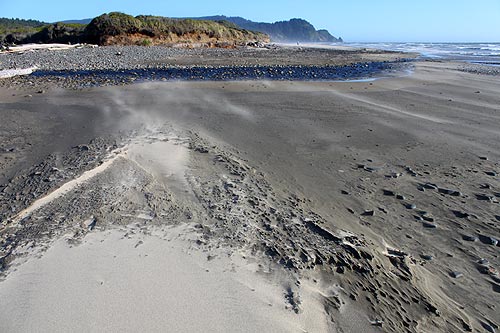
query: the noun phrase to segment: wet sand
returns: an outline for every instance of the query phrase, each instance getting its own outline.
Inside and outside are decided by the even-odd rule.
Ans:
[[[366,82],[228,82],[152,83],[71,91],[51,91],[25,98],[22,92],[2,89],[2,152],[0,156],[1,182],[2,251],[5,280],[0,283],[0,295],[10,295],[32,283],[28,276],[38,261],[54,259],[52,248],[64,254],[61,236],[83,252],[93,250],[89,240],[103,239],[110,247],[107,233],[134,227],[155,260],[163,247],[148,236],[172,225],[192,228],[179,247],[209,257],[223,254],[242,258],[234,262],[223,260],[224,269],[214,271],[225,281],[232,267],[260,277],[263,270],[278,278],[266,279],[255,289],[258,295],[269,294],[279,311],[265,321],[269,329],[284,322],[295,323],[285,330],[326,331],[382,331],[386,332],[491,331],[500,325],[499,247],[494,241],[500,238],[500,150],[499,77],[460,72],[456,63],[418,62],[412,75]],[[111,167],[36,210],[15,226],[16,214],[88,170],[95,170],[116,148],[127,149],[148,144],[145,154],[116,160]],[[44,310],[37,306],[30,310],[19,303],[2,303],[12,315],[1,323],[18,332],[24,329],[15,319],[27,311],[27,318],[39,319]],[[165,137],[186,149],[183,156],[161,148],[154,153]],[[81,285],[68,284],[67,297],[77,297],[94,286]],[[165,154],[173,157],[176,172],[158,173],[158,165],[165,165]],[[138,297],[155,291],[142,285],[127,290]],[[253,312],[258,323],[262,307],[235,307],[239,312]],[[42,289],[50,273],[42,269],[34,279]],[[212,293],[191,301],[195,306],[216,298]],[[35,304],[40,304],[40,293],[24,295]],[[135,320],[149,322],[152,314],[141,312]],[[84,264],[98,273],[106,271],[91,261]],[[263,330],[257,326],[247,326],[242,331]],[[257,264],[249,272],[244,269],[250,261]],[[175,327],[183,332],[194,328],[188,325]],[[158,304],[144,300],[143,309]],[[127,330],[125,321],[113,328]],[[131,266],[140,265],[141,259],[138,255]],[[50,326],[57,331],[65,330],[63,326]],[[216,301],[223,305],[228,301],[222,297]],[[52,263],[53,270],[66,268]],[[225,328],[214,325],[213,332]],[[257,295],[251,302],[263,301]],[[314,320],[306,319],[314,311]]]

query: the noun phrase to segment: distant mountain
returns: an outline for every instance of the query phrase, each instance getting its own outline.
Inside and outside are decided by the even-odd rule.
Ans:
[[[59,21],[59,23],[76,24],[82,24],[86,25],[90,23],[92,20],[92,18],[86,18],[88,19],[72,20]]]
[[[326,30],[316,30],[314,26],[305,20],[296,18],[286,21],[282,21],[271,23],[254,22],[241,17],[229,17],[221,15],[216,16],[211,16],[195,18],[193,19],[220,21],[229,21],[244,29],[261,32],[269,35],[272,41],[279,42],[342,42],[342,38],[337,38],[333,36]]]

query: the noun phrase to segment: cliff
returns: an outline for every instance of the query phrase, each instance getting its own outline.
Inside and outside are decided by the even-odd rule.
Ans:
[[[77,43],[81,42],[102,45],[173,45],[215,47],[231,47],[250,44],[270,42],[269,37],[261,32],[255,32],[240,28],[232,23],[225,21],[197,20],[189,19],[176,19],[157,16],[146,16],[142,15],[134,17],[126,14],[114,12],[108,14],[104,14],[92,19],[88,25],[72,23],[62,23],[48,24],[41,22],[34,23],[26,21],[20,24],[30,23],[34,26],[27,26],[23,34],[13,34],[12,28],[5,26],[4,35],[1,41],[5,43]]]
[[[272,41],[279,42],[342,42],[342,38],[337,38],[333,36],[326,30],[316,30],[314,26],[305,20],[296,18],[286,21],[281,21],[273,23],[267,23],[255,22],[239,17],[213,16],[196,18],[202,20],[211,20],[218,21],[222,20],[231,22],[242,28],[261,32],[269,35]]]

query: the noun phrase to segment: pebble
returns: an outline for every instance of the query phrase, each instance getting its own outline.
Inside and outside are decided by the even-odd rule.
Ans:
[[[464,212],[454,210],[452,211],[457,218],[469,218],[470,216],[469,214]]]
[[[486,330],[491,333],[496,333],[495,329],[489,324],[484,322],[481,322],[481,324],[485,330]]]
[[[373,210],[368,210],[364,212],[360,215],[365,216],[373,216],[375,215],[375,211]]]
[[[421,257],[423,259],[429,261],[433,260],[433,256],[431,255],[422,254]]]
[[[422,217],[425,221],[430,222],[434,222],[434,218],[430,216],[426,215],[423,215]]]
[[[462,239],[466,241],[474,242],[477,241],[477,237],[469,235],[462,235]]]
[[[486,238],[489,244],[494,246],[498,245],[498,240],[496,238],[489,236],[486,237]]]
[[[394,196],[397,194],[394,191],[385,189],[383,191],[384,195],[389,196]]]
[[[438,191],[441,193],[453,196],[461,196],[461,192],[460,192],[456,190],[442,188],[438,188]]]
[[[490,202],[494,200],[494,197],[490,195],[481,194],[477,194],[475,195],[477,200],[484,201],[490,201]]]
[[[439,188],[438,187],[436,184],[430,183],[426,183],[421,186],[427,189],[431,189],[435,190]]]
[[[425,228],[428,228],[433,229],[437,228],[436,224],[431,223],[423,221],[425,222],[422,223]]]

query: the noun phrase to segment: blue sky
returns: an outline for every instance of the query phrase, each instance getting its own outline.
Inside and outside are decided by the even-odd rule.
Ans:
[[[229,16],[240,16],[257,21],[271,22],[298,17],[306,19],[318,28],[327,28],[333,35],[342,37],[347,41],[357,42],[392,41],[413,41],[434,42],[445,41],[456,42],[460,41],[469,42],[500,42],[500,0],[321,0],[317,1],[279,0],[221,0],[164,1],[141,0],[88,0],[82,1],[60,0],[0,0],[0,17],[31,18],[51,22],[60,20],[90,18],[106,12],[121,11],[134,15],[143,14],[150,14],[174,17],[201,16],[222,14]]]

